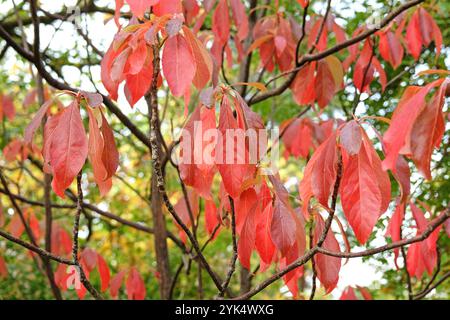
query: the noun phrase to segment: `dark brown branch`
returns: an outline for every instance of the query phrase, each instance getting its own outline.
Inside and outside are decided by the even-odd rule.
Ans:
[[[43,257],[63,264],[70,265],[74,265],[74,262],[65,258],[54,255],[53,254],[34,245],[24,241],[9,234],[5,232],[0,229],[0,236],[27,249]]]
[[[230,211],[231,217],[232,243],[233,249],[233,251],[231,260],[229,266],[227,276],[225,280],[222,285],[222,290],[220,290],[219,297],[223,297],[225,293],[225,292],[229,285],[233,274],[235,270],[238,252],[236,236],[236,223],[235,208],[234,201],[229,195],[229,200],[230,204],[231,212]]]
[[[414,300],[418,300],[422,299],[433,290],[450,278],[450,271],[448,272],[442,276],[442,278],[437,281],[434,285],[430,287],[426,290],[418,295],[414,296]]]
[[[152,153],[152,158],[154,170],[157,178],[157,184],[158,190],[163,197],[163,201],[166,207],[179,226],[181,227],[188,237],[205,269],[212,279],[217,288],[220,290],[222,289],[220,278],[215,274],[206,260],[201,251],[198,243],[194,236],[178,215],[170,201],[165,188],[164,176],[162,172],[161,159],[160,155],[161,151],[158,142],[158,114],[157,91],[157,81],[159,73],[160,62],[159,53],[159,49],[154,45],[153,77],[150,90],[152,114],[151,123],[151,132],[150,141]]]
[[[72,256],[74,263],[78,270],[81,282],[84,286],[91,294],[94,298],[98,300],[102,300],[103,298],[98,292],[92,285],[87,278],[85,273],[79,261],[78,252],[79,244],[78,240],[79,226],[82,209],[83,195],[81,183],[82,173],[80,172],[77,177],[77,208],[74,221],[73,231],[73,235]]]

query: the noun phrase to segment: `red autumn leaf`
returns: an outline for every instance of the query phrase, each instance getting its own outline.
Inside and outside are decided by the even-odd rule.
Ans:
[[[16,113],[14,105],[13,98],[10,96],[8,96],[0,94],[0,121],[3,120],[4,115],[10,121],[12,121],[15,117]]]
[[[418,115],[411,129],[410,142],[410,150],[412,159],[421,173],[429,180],[431,180],[431,172],[430,167],[431,157],[434,149],[439,147],[441,141],[445,130],[444,117],[442,110],[446,93],[447,84],[450,84],[450,80],[443,81],[438,90]]]
[[[392,240],[394,242],[401,240],[401,234],[405,211],[405,203],[403,202],[398,202],[396,206],[395,210],[389,222],[386,232],[386,236],[389,236]],[[399,253],[399,248],[395,248],[394,251],[395,259],[394,257],[394,262],[397,267],[397,260]]]
[[[384,135],[383,140],[386,156],[385,160],[383,162],[383,167],[385,170],[390,169],[395,172],[395,166],[399,153],[409,154],[411,150],[410,145],[412,130],[415,122],[420,113],[426,105],[426,101],[425,98],[431,89],[441,84],[443,80],[437,80],[423,87],[411,86],[407,87],[398,105],[393,114],[389,128]]]
[[[144,65],[140,72],[136,74],[129,74],[125,75],[126,83],[124,90],[126,98],[131,107],[133,107],[147,92],[150,87],[153,75],[153,67],[151,62],[148,62],[148,64]]]
[[[231,197],[236,198],[239,196],[242,191],[243,182],[253,173],[255,166],[247,163],[248,156],[245,144],[241,142],[245,141],[245,132],[239,126],[231,110],[228,97],[224,95],[220,109],[219,122],[218,129],[222,136],[221,141],[218,141],[216,148],[216,164],[227,192]],[[226,150],[231,148],[229,147],[232,146],[232,150]]]
[[[395,173],[393,174],[395,179],[396,179],[400,186],[401,194],[401,201],[404,202],[409,195],[410,193],[410,178],[411,174],[408,163],[407,162],[403,156],[399,156],[397,159],[396,168]]]
[[[242,1],[240,0],[230,0],[231,9],[234,22],[238,30],[237,35],[237,37],[241,40],[245,40],[248,34],[249,30],[249,24],[247,16],[245,11],[245,7]]]
[[[89,124],[89,129],[88,150],[89,160],[92,165],[95,180],[100,189],[102,196],[108,191],[102,188],[102,187],[107,176],[107,172],[104,164],[102,158],[104,147],[104,141],[96,118],[90,108],[88,108]]]
[[[66,256],[72,253],[72,242],[71,237],[65,229],[56,224],[54,224],[52,228],[51,245],[52,249],[52,253],[53,253],[60,256]]]
[[[193,79],[193,83],[198,90],[203,89],[210,80],[211,80],[213,68],[213,63],[210,55],[203,44],[197,39],[190,29],[183,25],[183,30],[187,40],[189,44],[197,67],[195,75]]]
[[[296,242],[297,236],[297,227],[293,211],[288,205],[288,204],[277,196],[275,199],[271,223],[270,228],[270,235],[272,240],[274,244],[280,252],[285,256]]]
[[[379,47],[380,53],[384,60],[388,61],[392,66],[395,70],[401,63],[404,55],[404,50],[400,40],[396,33],[389,31],[385,32],[381,32],[379,35],[380,42],[379,43]]]
[[[11,162],[14,161],[19,158],[22,161],[26,159],[28,154],[27,149],[22,141],[17,139],[14,139],[4,147],[3,152],[4,157],[7,162]]]
[[[125,285],[126,287],[127,296],[129,300],[144,300],[146,294],[146,290],[144,282],[141,276],[135,267],[132,267],[129,272],[127,280]]]
[[[63,111],[61,111],[61,112],[54,116],[52,116],[48,117],[47,121],[44,127],[44,140],[43,144],[42,153],[44,160],[43,169],[45,173],[50,174],[52,173],[52,169],[50,165],[50,148],[54,131],[58,125],[60,119],[63,113]]]
[[[304,8],[309,4],[309,0],[297,0],[298,3]]]
[[[93,250],[89,248],[87,248],[82,251],[80,259],[84,264],[89,272],[90,272],[96,267],[97,263],[97,253]]]
[[[315,79],[315,91],[319,107],[323,109],[330,102],[334,95],[336,89],[336,85],[332,74],[328,64],[325,60],[320,60],[317,65],[317,73]]]
[[[206,229],[209,235],[212,235],[214,231],[217,227],[220,222],[218,214],[218,210],[213,200],[206,200],[205,205],[205,223]],[[216,231],[216,236],[215,234],[214,238],[218,236],[218,231]]]
[[[243,226],[248,216],[257,202],[258,202],[258,198],[256,192],[254,188],[249,188],[242,192],[239,197],[235,200],[236,228],[237,234],[240,234]]]
[[[343,148],[343,174],[340,188],[341,200],[344,213],[348,220],[359,242],[363,244],[367,241],[380,215],[386,211],[390,200],[390,183],[388,175],[381,168],[381,161],[369,140],[364,133],[362,145],[358,154],[351,156],[346,153]]]
[[[297,158],[299,157],[306,158],[309,154],[310,149],[313,147],[313,143],[312,136],[313,130],[311,122],[307,119],[292,119],[282,124],[280,129],[283,134],[282,139],[286,149],[286,157],[291,155]]]
[[[205,138],[206,132],[216,128],[216,122],[214,110],[204,107],[199,106],[194,111],[186,123],[183,129],[180,140],[180,159],[179,168],[181,178],[186,185],[191,186],[204,198],[211,199],[211,191],[210,189],[215,172],[215,141],[213,136],[210,140]]]
[[[102,120],[101,131],[103,137],[104,145],[102,157],[103,164],[106,170],[107,174],[104,180],[109,179],[115,174],[119,165],[119,154],[116,146],[114,137],[113,132],[106,119],[102,111],[100,111]]]
[[[256,228],[255,242],[257,251],[262,261],[267,264],[271,263],[274,257],[275,251],[276,249],[271,237],[271,224],[273,212],[272,204],[269,202],[262,212],[260,217],[258,218],[258,222]]]
[[[115,299],[118,297],[118,293],[121,286],[126,273],[125,270],[122,270],[113,277],[110,282],[110,291],[111,297]]]
[[[419,7],[412,16],[407,28],[406,33],[406,40],[408,49],[411,54],[416,60],[420,57],[422,46],[428,47],[433,40],[435,43],[437,54],[439,56],[442,44],[442,35],[440,30],[438,26],[434,20],[431,16],[426,10],[421,7]]]
[[[354,291],[353,287],[349,286],[343,292],[340,298],[340,300],[358,300]]]
[[[144,16],[144,13],[150,9],[150,7],[160,2],[160,0],[126,0],[126,1],[129,5],[132,12],[135,16],[140,17],[140,18]]]
[[[223,47],[228,41],[230,33],[230,25],[229,10],[227,0],[219,0],[218,4],[213,14],[212,21],[212,29],[214,34],[217,35],[217,39],[220,44],[220,47]]]
[[[433,231],[429,237],[422,241],[411,244],[408,250],[406,260],[407,269],[410,276],[415,276],[420,280],[425,272],[431,275],[437,264],[437,252],[436,250],[437,242],[441,226],[440,226]],[[427,227],[428,223],[421,209],[420,209],[412,203],[410,203],[411,210],[417,226],[417,234],[424,232]]]
[[[325,288],[327,294],[331,292],[336,286],[338,282],[339,278],[339,273],[341,265],[341,258],[333,257],[318,253],[313,258],[315,262],[317,275],[318,279]],[[334,252],[340,252],[340,248],[338,243],[332,231],[333,230],[329,230],[325,239],[322,245],[324,249]],[[314,241],[315,245],[318,242],[325,228],[325,223],[323,219],[320,214],[316,214],[315,216]]]
[[[103,85],[108,92],[112,100],[117,100],[118,96],[118,91],[119,83],[113,80],[111,75],[112,67],[116,58],[120,53],[120,51],[114,49],[114,43],[113,41],[103,57],[101,64],[101,78]]]
[[[181,0],[160,0],[153,8],[153,12],[158,16],[163,16],[169,14],[177,14],[182,13],[183,10]]]
[[[179,34],[166,40],[162,57],[162,68],[172,94],[177,97],[182,96],[190,86],[194,78],[196,71],[196,63],[190,47],[188,43],[184,37]]]
[[[352,120],[345,124],[340,131],[340,142],[343,147],[350,156],[358,154],[361,147],[362,139],[361,128],[356,120]]]
[[[295,101],[301,105],[306,105],[311,103],[315,101],[316,96],[315,87],[315,83],[314,79],[315,77],[316,61],[308,64],[300,69],[291,85],[291,89],[293,92]]]
[[[97,254],[97,262],[98,270],[100,275],[101,283],[101,292],[105,292],[109,286],[110,282],[110,271],[108,266],[106,262],[103,257],[99,254]]]
[[[3,278],[7,278],[8,276],[8,271],[6,263],[3,257],[1,255],[0,258],[0,277]]]
[[[256,217],[260,211],[260,205],[258,202],[254,202],[252,207],[251,207],[245,217],[240,234],[238,245],[238,255],[241,265],[248,270],[250,270],[250,258],[255,245],[256,221]]]
[[[374,69],[373,62],[375,58],[372,51],[372,46],[369,41],[366,41],[357,61],[355,65],[353,79],[356,88],[361,92],[365,92],[368,90],[369,86],[373,79],[374,75]]]
[[[20,237],[23,233],[25,229],[25,228],[22,221],[21,220],[19,215],[17,214],[15,214],[11,220],[8,226],[9,233],[11,233],[11,235],[17,238],[21,238]]]
[[[64,198],[64,192],[70,185],[82,168],[87,157],[88,151],[88,146],[87,139],[80,114],[78,104],[74,101],[64,110],[52,135],[50,150],[50,163],[53,170],[53,180],[52,185],[53,189],[58,196]]]
[[[149,49],[147,46],[146,41],[142,40],[138,41],[138,43],[131,53],[128,58],[129,67],[127,71],[128,71],[129,74],[133,75],[137,74],[141,71],[145,64],[147,59],[147,55],[149,54]],[[152,58],[148,60],[152,61]]]
[[[328,208],[328,199],[333,189],[336,178],[337,170],[337,161],[338,157],[336,143],[336,134],[332,133],[316,150],[306,166],[303,179],[300,183],[300,196],[303,201],[303,211],[306,216],[308,215],[308,208],[310,199],[314,196],[322,205]]]

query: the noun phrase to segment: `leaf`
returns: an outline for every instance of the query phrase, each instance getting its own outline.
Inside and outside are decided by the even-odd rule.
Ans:
[[[255,239],[256,249],[262,261],[267,264],[270,264],[274,258],[275,250],[276,249],[271,237],[271,224],[273,212],[272,204],[270,203],[263,209],[262,213],[257,222]]]
[[[422,46],[428,47],[433,40],[436,46],[437,56],[439,56],[441,50],[442,42],[442,35],[440,30],[438,26],[429,13],[423,8],[419,7],[412,16],[407,28],[406,33],[406,40],[409,51],[416,61],[420,57]]]
[[[285,155],[287,156],[291,155],[297,158],[301,157],[306,159],[308,156],[311,148],[313,148],[313,141],[312,137],[313,131],[312,125],[310,121],[306,119],[299,119],[297,118],[286,122],[281,125],[281,132],[284,132],[282,139],[286,149]]]
[[[237,34],[237,38],[241,40],[245,40],[248,35],[249,31],[249,23],[248,18],[245,11],[245,6],[241,0],[230,0],[230,2],[232,13],[233,19],[238,30]]]
[[[446,79],[442,83],[440,87],[429,103],[427,103],[417,117],[411,129],[410,144],[411,157],[419,170],[428,180],[431,180],[431,172],[430,168],[431,158],[434,149],[439,147],[441,141],[445,130],[444,117],[442,110],[446,93],[447,84],[450,84],[450,80]]]
[[[217,39],[222,48],[227,42],[230,34],[230,27],[229,10],[227,0],[219,0],[218,4],[213,14],[212,21],[212,30],[215,35],[217,35]]]
[[[303,212],[305,216],[308,216],[308,208],[311,197],[315,197],[324,207],[328,208],[328,201],[329,197],[332,192],[335,183],[337,171],[337,159],[338,159],[336,143],[336,134],[333,133],[320,145],[306,165],[305,171],[303,179],[300,183],[300,196],[303,202]]]
[[[255,246],[256,218],[260,209],[260,205],[258,202],[254,202],[252,207],[251,207],[246,215],[245,219],[242,226],[238,243],[238,256],[241,264],[245,269],[250,270],[250,260],[252,252]]]
[[[127,4],[128,3],[133,14],[134,15],[140,18],[144,17],[145,12],[150,9],[150,7],[160,2],[160,0],[126,0]]]
[[[44,172],[50,174],[52,173],[52,169],[50,165],[50,148],[53,135],[54,132],[64,111],[64,110],[54,116],[49,116],[44,127],[44,141],[42,153],[44,160],[43,168]]]
[[[103,257],[99,254],[97,254],[98,270],[100,275],[101,283],[101,292],[105,292],[109,286],[110,282],[110,271],[108,266],[106,262]]]
[[[167,22],[165,29],[169,37],[171,37],[177,35],[181,29],[183,25],[183,20],[178,17],[174,17]]]
[[[437,242],[441,226],[434,230],[428,238],[420,242],[413,243],[408,249],[406,260],[407,270],[410,275],[420,279],[422,278],[424,273],[427,272],[430,276],[437,265]],[[410,206],[418,229],[417,234],[418,235],[424,232],[428,226],[428,222],[425,217],[422,211],[411,202]]]
[[[250,46],[247,51],[247,55],[248,54],[258,48],[263,44],[273,39],[275,37],[271,34],[266,34],[268,35],[264,35],[256,39]]]
[[[89,248],[85,248],[82,252],[81,254],[80,261],[82,261],[88,272],[90,272],[96,267],[97,263],[97,253],[93,250]]]
[[[129,63],[129,68],[127,69],[127,73],[133,75],[137,74],[141,71],[145,64],[147,59],[147,56],[149,52],[149,50],[147,46],[146,41],[142,40],[140,40],[129,56],[127,60],[128,65]],[[152,63],[151,60],[152,56],[150,56],[150,64]]]
[[[213,233],[215,229],[220,222],[218,214],[218,210],[213,200],[206,200],[205,203],[205,223],[206,229],[210,237]],[[218,231],[216,231],[216,236],[215,234],[214,239],[218,236]]]
[[[190,30],[190,29],[185,26],[183,26],[184,33],[192,51],[196,66],[196,72],[194,77],[193,82],[197,89],[203,89],[206,85],[211,79],[213,70],[213,64],[211,56],[204,46]]]
[[[64,110],[52,135],[50,150],[50,161],[53,171],[53,179],[52,186],[55,193],[62,198],[64,198],[64,191],[69,187],[73,180],[81,170],[84,164],[88,154],[88,146],[86,134],[84,129],[77,102],[75,100]]]
[[[395,70],[399,66],[400,66],[403,59],[404,50],[401,44],[400,40],[396,34],[391,31],[388,31],[384,33],[383,32],[379,34],[380,39],[379,46],[380,53],[384,60],[388,61],[392,66]]]
[[[116,146],[113,132],[106,119],[103,113],[104,112],[100,112],[102,121],[101,130],[104,142],[104,146],[102,156],[102,160],[107,173],[107,174],[104,180],[111,178],[115,173],[119,165],[119,154]]]
[[[349,157],[343,149],[343,172],[340,189],[341,199],[343,210],[359,242],[362,244],[366,243],[379,217],[387,208],[390,198],[390,187],[389,178],[385,172],[381,170],[381,161],[365,135],[363,143],[358,154]]]
[[[300,70],[297,74],[291,86],[291,90],[293,91],[295,100],[298,104],[303,105],[309,104],[313,102],[316,98],[315,85],[315,71],[317,63],[315,62],[310,63],[302,68]]]
[[[358,300],[354,291],[353,287],[349,286],[343,291],[343,292],[340,298],[340,300]]]
[[[6,263],[3,257],[1,255],[0,257],[0,278],[7,278],[8,276],[8,271]]]
[[[231,110],[228,98],[224,96],[221,104],[218,129],[222,136],[222,141],[219,141],[216,146],[216,164],[223,181],[225,189],[230,196],[234,198],[238,197],[242,191],[243,182],[247,179],[246,178],[252,175],[255,169],[255,165],[249,165],[246,160],[247,158],[247,151],[245,147],[245,132],[239,126]]]
[[[162,57],[162,68],[172,94],[177,97],[182,96],[191,84],[194,78],[196,71],[196,64],[188,43],[184,37],[180,35],[179,34],[166,40]]]
[[[94,174],[94,178],[96,182],[99,187],[101,195],[103,196],[109,191],[110,185],[105,183],[108,174],[102,159],[104,148],[104,141],[95,116],[91,110],[87,107],[89,119],[89,128],[88,151],[89,161],[91,162]]]
[[[84,91],[80,91],[80,92],[87,102],[90,107],[95,108],[101,106],[103,102],[103,97],[101,94]]]
[[[203,197],[207,199],[212,199],[210,189],[215,172],[215,154],[216,142],[214,136],[210,139],[206,139],[206,132],[215,132],[216,124],[215,114],[214,110],[198,106],[191,115],[183,128],[180,139],[180,159],[179,163],[180,177],[186,185],[191,186]]]
[[[102,83],[105,88],[108,92],[112,100],[117,100],[118,96],[118,91],[119,83],[113,80],[111,74],[111,70],[114,62],[120,51],[116,51],[114,48],[114,41],[108,49],[102,59],[101,64],[101,77]]]
[[[146,290],[144,282],[141,276],[135,267],[132,267],[129,272],[127,280],[125,285],[126,287],[127,296],[129,300],[144,300],[146,294]]]
[[[363,50],[362,50],[356,63],[354,69],[353,79],[355,87],[361,92],[365,92],[369,90],[370,83],[372,82],[374,75],[374,68],[373,63],[375,58],[373,55],[373,50],[372,46],[368,40],[364,44]]]
[[[153,7],[153,12],[158,16],[162,16],[170,14],[179,14],[183,13],[183,8],[180,0],[165,0],[161,1],[161,0]]]
[[[148,62],[148,64],[144,65],[140,72],[134,75],[130,74],[125,75],[126,83],[124,90],[126,98],[131,107],[132,107],[146,94],[149,89],[152,82],[153,76],[153,67],[151,62]],[[154,56],[150,55],[151,59]]]
[[[351,120],[346,124],[344,126],[340,131],[340,142],[346,151],[349,155],[353,155],[358,154],[361,147],[362,139],[361,128],[355,120]]]
[[[396,179],[400,186],[401,192],[401,201],[404,202],[409,195],[410,193],[410,177],[411,175],[409,167],[407,162],[403,156],[399,156],[397,160],[396,167],[396,171],[393,175],[395,179]]]
[[[319,253],[312,258],[315,260],[317,276],[319,280],[326,290],[326,294],[330,293],[336,286],[338,282],[339,278],[339,273],[341,266],[341,259],[336,257],[329,256]],[[332,252],[340,252],[340,248],[332,230],[329,230],[326,236],[325,240],[321,247]],[[325,229],[325,223],[323,219],[319,214],[315,214],[315,225],[313,238],[316,245]]]
[[[14,105],[13,99],[11,96],[7,96],[0,94],[0,120],[3,120],[3,116],[7,116],[6,117],[9,121],[13,121],[15,117],[16,113]]]
[[[118,297],[118,292],[122,284],[125,274],[125,270],[123,270],[118,273],[111,279],[110,286],[110,293],[112,298],[115,299]]]
[[[253,209],[258,200],[256,192],[254,188],[249,188],[242,192],[237,200],[235,201],[236,227],[237,234],[240,234],[244,224],[247,219],[247,217]]]
[[[393,114],[390,125],[383,137],[383,143],[385,150],[386,157],[383,162],[383,169],[385,170],[390,169],[395,172],[395,167],[398,156],[402,149],[403,153],[409,153],[409,141],[413,126],[415,121],[426,104],[425,97],[431,89],[441,84],[443,79],[433,82],[423,87],[411,86],[407,87],[398,105]]]
[[[296,241],[296,231],[297,233],[296,223],[294,218],[286,203],[278,197],[275,200],[271,224],[270,227],[270,235],[272,240],[274,244],[277,248],[283,255],[287,254]]]
[[[394,212],[390,220],[386,231],[386,237],[390,237],[394,243],[400,240],[401,240],[401,230],[404,218],[405,210],[405,203],[403,202],[397,202],[397,204]],[[395,259],[394,257],[394,262],[398,270],[397,261],[399,254],[399,248],[395,248],[394,251]]]

